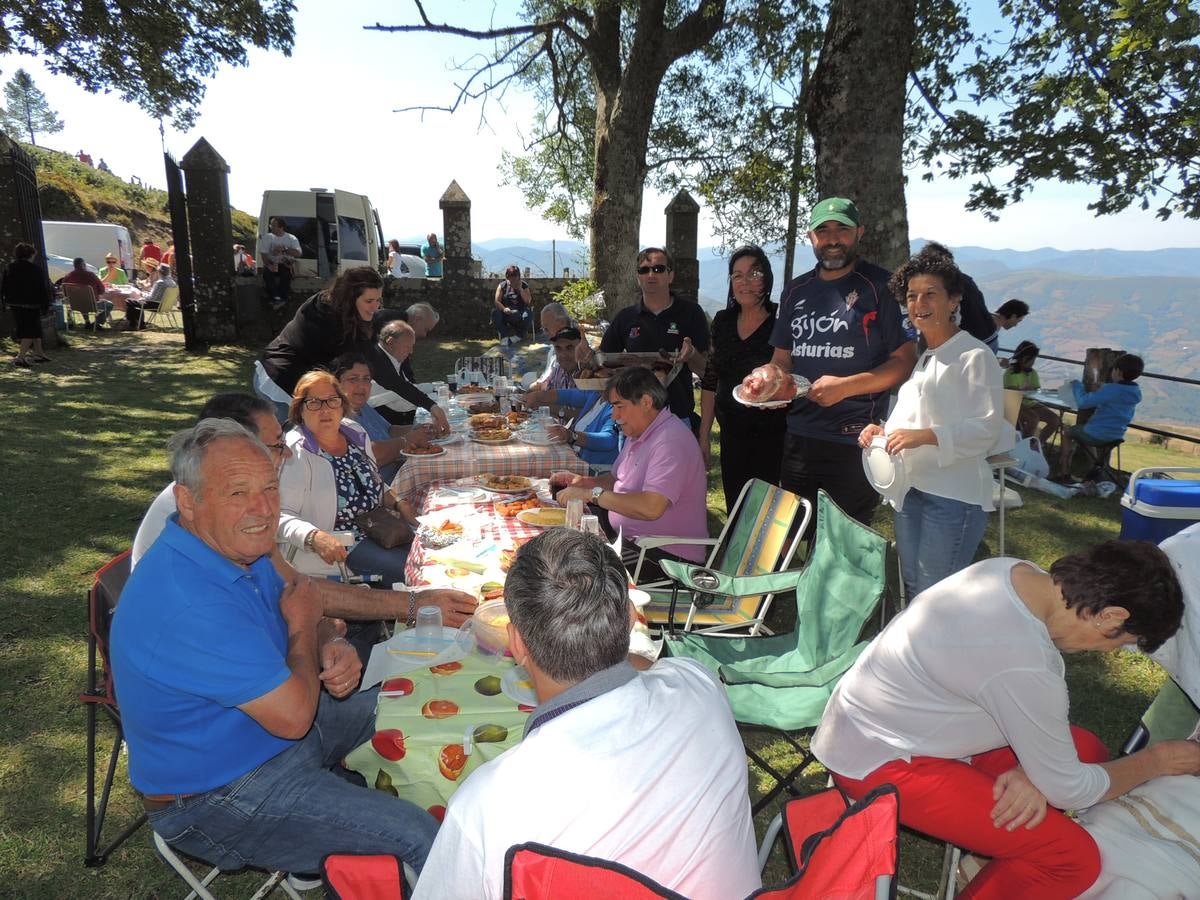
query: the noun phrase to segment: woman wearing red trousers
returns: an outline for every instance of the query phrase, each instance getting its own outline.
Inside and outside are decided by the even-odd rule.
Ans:
[[[857,799],[879,784],[893,782],[899,790],[901,823],[991,859],[960,896],[967,898],[1070,898],[1086,890],[1100,873],[1100,853],[1088,833],[1059,810],[1079,809],[1122,794],[1162,774],[1200,773],[1200,745],[1187,741],[1165,742],[1113,762],[1096,736],[1068,724],[1068,700],[1061,652],[1112,650],[1130,643],[1150,653],[1179,629],[1183,608],[1181,589],[1168,559],[1153,543],[1111,541],[1055,562],[1048,573],[1030,563],[1006,558],[986,560],[954,574],[923,593],[868,646],[834,691],[811,746],[844,792]]]

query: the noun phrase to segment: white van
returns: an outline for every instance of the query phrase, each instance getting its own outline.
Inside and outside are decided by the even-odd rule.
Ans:
[[[302,252],[295,268],[294,275],[324,278],[335,276],[349,268],[366,265],[378,270],[386,257],[378,214],[366,196],[339,190],[330,191],[321,188],[305,191],[269,190],[264,192],[258,224],[258,235],[260,239],[267,234],[269,219],[274,216],[282,217],[287,231],[299,239]]]
[[[55,255],[72,259],[82,256],[90,267],[98,268],[104,264],[105,257],[111,253],[117,256],[122,267],[132,273],[134,266],[133,246],[128,229],[124,226],[106,223],[90,223],[51,221],[42,221],[43,235],[47,255]]]

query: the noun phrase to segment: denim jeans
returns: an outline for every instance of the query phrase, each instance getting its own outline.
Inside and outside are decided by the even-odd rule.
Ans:
[[[491,321],[501,340],[510,336],[514,336],[524,339],[528,330],[530,315],[529,311],[525,309],[518,310],[516,314],[507,314],[494,307],[491,312]]]
[[[365,536],[349,553],[346,560],[347,568],[356,575],[368,576],[378,574],[382,579],[381,588],[391,589],[392,584],[405,581],[405,568],[410,546],[399,546],[388,550]]]
[[[928,587],[971,564],[986,527],[988,513],[977,505],[941,497],[912,488],[905,494],[902,510],[895,513],[894,522],[896,541],[906,593],[909,600]]]
[[[377,691],[370,689],[338,702],[322,691],[314,724],[303,739],[243,776],[213,791],[175,801],[169,808],[149,814],[151,827],[176,849],[230,871],[246,866],[303,873],[316,873],[324,856],[331,853],[396,854],[419,872],[429,852],[439,825],[426,810],[377,790],[355,786],[329,770],[373,734]]]

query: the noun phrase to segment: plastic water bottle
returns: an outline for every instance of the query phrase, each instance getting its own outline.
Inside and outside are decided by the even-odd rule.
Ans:
[[[511,412],[511,401],[507,391],[499,398],[499,413],[506,416]]]

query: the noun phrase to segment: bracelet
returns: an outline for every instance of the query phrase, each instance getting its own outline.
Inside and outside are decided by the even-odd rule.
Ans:
[[[313,527],[305,536],[303,542],[303,548],[308,551],[313,551],[315,538],[319,530]]]
[[[416,591],[410,588],[409,591],[409,602],[408,615],[406,621],[406,627],[414,627],[416,620],[417,594]]]

